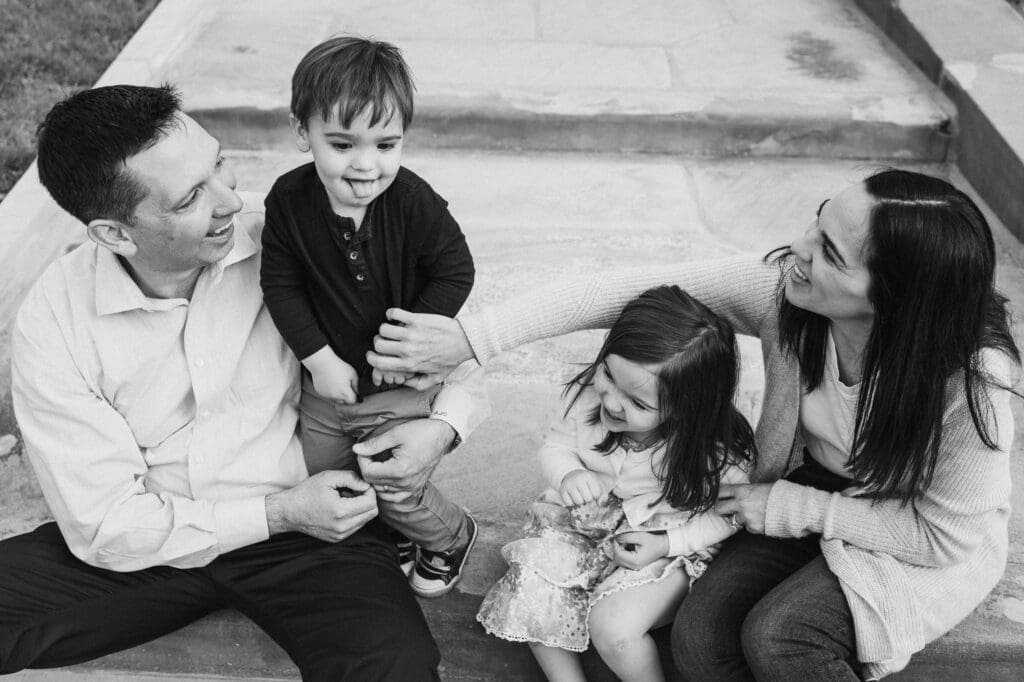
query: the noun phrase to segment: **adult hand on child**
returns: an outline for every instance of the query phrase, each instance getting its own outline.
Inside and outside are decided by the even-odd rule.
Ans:
[[[443,455],[450,447],[456,435],[455,430],[443,420],[423,418],[401,423],[386,432],[371,437],[353,446],[353,451],[359,458],[359,466],[364,479],[375,488],[380,499],[392,502],[400,502],[418,493],[423,489]],[[374,456],[385,455],[390,451],[390,457],[381,461],[375,461]]]
[[[634,570],[642,568],[657,560],[666,556],[669,548],[667,535],[663,533],[653,533],[642,531],[631,531],[616,536],[612,544],[612,562],[619,566]]]
[[[374,338],[374,350],[367,353],[367,360],[375,368],[384,372],[399,372],[416,374],[423,386],[415,386],[420,389],[441,382],[459,364],[474,357],[473,351],[461,326],[455,319],[440,315],[421,313],[412,313],[396,307],[385,311],[389,321],[380,326],[378,335]]]
[[[715,511],[725,517],[733,515],[736,523],[746,528],[748,532],[764,535],[767,504],[772,484],[768,483],[759,484],[720,484],[718,499],[714,507]]]
[[[578,506],[601,499],[606,493],[600,474],[583,469],[571,471],[562,478],[559,491],[563,503],[567,506]]]
[[[409,373],[397,372],[387,372],[379,370],[375,368],[372,372],[372,381],[375,386],[379,386],[382,384],[387,384],[391,386],[399,385],[403,385],[415,375]]]
[[[301,532],[327,542],[338,542],[352,534],[377,515],[377,501],[373,488],[352,471],[342,470],[323,471],[304,480],[293,488],[267,495],[264,503],[270,535],[285,532]]]

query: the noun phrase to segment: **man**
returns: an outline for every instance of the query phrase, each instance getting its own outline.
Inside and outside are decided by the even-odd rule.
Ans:
[[[468,433],[472,399],[465,387],[449,386],[437,397],[431,418],[407,422],[359,447],[361,457],[391,448],[393,459],[363,466],[365,481],[349,471],[328,471],[308,478],[296,432],[299,368],[263,307],[258,280],[262,210],[245,207],[215,139],[183,112],[172,87],[112,86],[79,93],[52,108],[39,130],[40,179],[60,205],[86,224],[90,241],[52,264],[30,291],[17,318],[12,345],[14,405],[26,448],[56,522],[0,543],[0,673],[72,664],[153,639],[224,606],[247,614],[288,652],[306,680],[435,680],[439,653],[379,521],[375,521],[377,496],[400,499],[421,489],[442,454]]]

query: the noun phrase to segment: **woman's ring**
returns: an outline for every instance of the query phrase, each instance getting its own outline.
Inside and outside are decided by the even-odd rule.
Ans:
[[[731,526],[738,529],[742,527],[742,524],[737,520],[735,512],[729,516],[729,522]]]

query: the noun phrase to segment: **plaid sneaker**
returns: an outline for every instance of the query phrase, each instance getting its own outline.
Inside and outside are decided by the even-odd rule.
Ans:
[[[407,577],[411,575],[416,562],[416,546],[413,541],[396,531],[392,531],[391,535],[398,551],[400,568]]]
[[[478,535],[478,527],[474,518],[466,511],[469,534],[469,541],[464,548],[441,552],[436,552],[421,548],[420,553],[410,580],[410,584],[415,594],[421,597],[428,598],[440,597],[451,591],[461,577],[461,573],[474,546]]]

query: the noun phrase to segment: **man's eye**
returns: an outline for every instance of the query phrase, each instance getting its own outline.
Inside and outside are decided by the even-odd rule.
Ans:
[[[199,188],[193,191],[185,202],[180,205],[180,209],[185,209],[189,207],[194,204],[197,199],[199,195]]]

